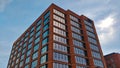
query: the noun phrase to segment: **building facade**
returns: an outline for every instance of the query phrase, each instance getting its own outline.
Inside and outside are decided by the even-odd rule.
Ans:
[[[107,68],[120,68],[120,54],[118,53],[112,53],[104,56],[106,61]]]
[[[54,4],[51,4],[45,11],[20,37],[14,42],[11,52],[7,68],[106,68],[106,66],[104,60],[104,59],[100,45],[96,31],[93,21],[83,15],[79,16],[79,15],[69,10],[65,10],[59,7]]]

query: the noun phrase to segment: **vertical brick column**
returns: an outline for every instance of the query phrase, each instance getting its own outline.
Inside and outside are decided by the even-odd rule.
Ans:
[[[70,16],[69,18],[70,14],[69,16],[69,11],[66,12],[67,16],[66,14],[66,18],[67,22],[66,20],[68,34],[68,39],[69,51],[70,49],[69,54],[70,54],[69,59],[71,66],[71,68],[76,68],[76,63],[75,58],[74,47],[72,39],[73,41],[72,36],[72,34],[70,20]]]

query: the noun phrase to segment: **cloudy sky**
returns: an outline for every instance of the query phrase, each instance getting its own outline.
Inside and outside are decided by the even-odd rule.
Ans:
[[[118,0],[63,0],[65,1],[61,0],[0,0],[0,68],[6,68],[8,61],[9,57],[13,42],[31,25],[42,13],[51,3],[54,3],[59,6],[67,10],[68,9],[69,9],[80,15],[82,14],[88,17],[93,20],[94,20],[95,24],[102,48],[104,55],[114,52],[119,52],[120,54],[120,1]]]

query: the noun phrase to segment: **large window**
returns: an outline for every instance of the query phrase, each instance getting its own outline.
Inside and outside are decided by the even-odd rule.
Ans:
[[[41,25],[40,25],[36,27],[36,32],[39,31],[40,31]]]
[[[46,44],[48,42],[48,38],[45,38],[42,42],[42,46]]]
[[[79,35],[75,33],[72,33],[72,37],[78,39],[78,40],[82,40],[82,36]]]
[[[42,22],[41,18],[37,23],[37,26],[41,24]]]
[[[33,37],[32,36],[29,40],[29,43],[33,41]]]
[[[66,32],[55,27],[53,27],[53,31],[58,34],[65,36],[66,36]]]
[[[47,30],[49,28],[49,24],[48,24],[44,26],[43,31]]]
[[[27,55],[28,57],[31,53],[31,50],[27,51]]]
[[[92,56],[96,58],[100,58],[99,59],[101,58],[100,53],[99,53],[92,51]]]
[[[30,57],[27,57],[25,61],[26,64],[30,61]]]
[[[21,61],[19,67],[22,67],[23,65],[23,61]]]
[[[35,52],[32,57],[33,60],[38,57],[38,52]]]
[[[94,32],[93,28],[89,26],[85,25],[86,29],[89,31]]]
[[[49,32],[48,29],[47,31],[43,33],[43,37],[44,39],[47,35],[48,37]]]
[[[50,17],[50,11],[49,11],[44,15],[44,19],[46,19],[49,15]]]
[[[32,43],[31,43],[29,44],[28,45],[28,50],[32,47]]]
[[[53,9],[53,12],[58,15],[62,17],[65,17],[63,13],[55,9]]]
[[[90,36],[94,38],[95,38],[95,34],[91,32],[87,31],[88,36]]]
[[[46,62],[47,60],[47,55],[45,55],[41,57],[40,62],[41,64]]]
[[[78,54],[85,56],[85,51],[81,49],[77,48],[74,48],[75,53]]]
[[[67,55],[54,52],[53,55],[53,59],[56,60],[66,62],[68,62],[68,56]]]
[[[56,15],[53,15],[53,18],[56,20],[60,21],[61,23],[65,23],[65,20],[62,18]]]
[[[48,45],[44,46],[41,50],[41,54],[45,53],[46,52],[47,52],[48,47],[46,46]]]
[[[40,37],[40,32],[39,30],[36,34],[36,39],[39,35]]]
[[[84,44],[82,42],[75,40],[73,40],[73,44],[76,46],[78,46],[82,48],[84,48]]]
[[[53,49],[65,52],[67,52],[67,47],[63,45],[57,43],[53,43]]]
[[[36,60],[32,62],[32,66],[30,67],[35,68],[36,68],[37,64],[37,60]]]
[[[91,26],[92,28],[92,23],[85,20],[84,19],[84,23],[87,25]]]
[[[94,63],[96,67],[97,66],[103,67],[103,65],[102,61],[94,59]]]
[[[94,45],[90,43],[90,46],[92,50],[99,51],[98,46]]]
[[[76,27],[71,26],[72,31],[77,32],[75,33],[81,34],[81,33],[80,29],[74,28]]]
[[[69,66],[65,64],[55,63],[53,63],[53,68],[69,68]]]
[[[53,25],[65,30],[66,29],[65,25],[62,24],[56,21],[53,21]]]
[[[76,56],[75,59],[76,59],[76,63],[82,64],[86,65],[87,63],[86,59],[81,57]]]
[[[34,35],[34,31],[30,33],[30,37],[32,37]]]
[[[75,16],[70,15],[70,19],[75,20],[73,21],[79,22],[78,18],[74,17]]]
[[[88,41],[92,43],[97,44],[97,41],[95,39],[88,37]]]
[[[70,23],[74,26],[78,27],[79,28],[80,27],[79,24],[71,20]]]
[[[56,41],[66,44],[67,42],[65,38],[55,35],[53,35],[53,39]]]
[[[39,48],[39,44],[36,44],[34,47],[34,52],[38,50]]]
[[[48,23],[50,19],[50,17],[46,18],[44,21],[44,25]]]
[[[40,37],[39,37],[35,39],[35,44],[39,42],[40,41]]]

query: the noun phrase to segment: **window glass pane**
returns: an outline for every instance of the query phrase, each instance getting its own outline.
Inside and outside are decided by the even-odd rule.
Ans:
[[[90,36],[94,38],[95,38],[95,34],[91,32],[87,31],[88,36]]]
[[[29,65],[26,65],[25,68],[29,68]]]
[[[32,47],[32,43],[31,42],[28,46],[28,50]]]
[[[30,61],[30,57],[27,57],[25,63],[28,63]]]
[[[94,32],[93,28],[90,27],[86,25],[85,24],[86,30],[93,32]]]
[[[65,17],[65,15],[61,12],[55,9],[53,9],[53,12],[58,15],[62,17]]]
[[[41,25],[40,25],[36,27],[36,32],[39,31],[40,31]]]
[[[80,29],[76,28],[72,26],[71,27],[72,31],[77,32],[75,33],[81,34],[81,33]]]
[[[31,53],[31,50],[27,51],[27,55],[28,57]]]
[[[25,55],[24,53],[21,57],[21,60],[23,60]]]
[[[75,20],[73,21],[79,22],[78,18],[74,17],[75,16],[70,15],[70,19]]]
[[[50,19],[50,17],[46,18],[44,21],[44,25],[48,23]]]
[[[39,37],[35,39],[35,44],[39,42],[40,41],[40,37]]]
[[[23,61],[21,61],[19,66],[22,67],[23,65]]]
[[[75,56],[76,62],[77,63],[86,65],[87,63],[86,59],[81,57]]]
[[[48,42],[48,38],[46,38],[42,41],[42,45],[44,45]]]
[[[102,61],[95,59],[94,58],[94,62],[95,66],[98,66],[103,67],[103,65]]]
[[[97,45],[97,41],[95,39],[88,37],[88,41]]]
[[[55,35],[53,35],[53,39],[56,41],[66,44],[67,44],[67,40],[65,38]]]
[[[30,37],[32,37],[34,35],[34,31],[30,33]]]
[[[73,40],[73,44],[76,46],[78,46],[84,48],[84,44],[82,42],[75,40]]]
[[[47,46],[44,46],[41,50],[41,54],[45,53],[46,51],[47,53]]]
[[[22,51],[22,54],[24,54],[26,50],[26,49],[25,47]],[[15,53],[14,52],[14,54],[15,54]]]
[[[56,60],[66,62],[68,62],[68,56],[67,55],[54,52],[53,55],[53,59]]]
[[[53,43],[53,47],[55,50],[64,51],[62,52],[67,52],[67,47],[63,45],[57,43]]]
[[[48,37],[49,31],[47,31],[43,33],[43,37],[44,39],[47,35]]]
[[[92,55],[93,57],[101,59],[100,53],[99,53],[92,51]]]
[[[32,36],[29,40],[29,43],[33,41],[33,37]]]
[[[65,30],[66,29],[65,25],[61,24],[60,22],[54,21],[53,20],[53,25]]]
[[[94,50],[99,51],[99,50],[97,46],[90,43],[90,46],[92,50]]]
[[[34,59],[38,57],[38,52],[35,52],[32,57],[32,59]]]
[[[45,56],[42,56],[40,62],[41,64],[46,62],[47,60],[47,55],[43,55]]]
[[[92,26],[92,23],[85,20],[84,19],[84,23],[87,25]]]
[[[40,32],[39,30],[36,34],[36,39],[39,35],[40,37]]]
[[[48,24],[44,26],[43,31],[44,31],[49,28],[49,24]]]
[[[77,48],[74,48],[75,53],[78,54],[85,56],[85,51],[81,49]]]
[[[34,27],[32,27],[30,31],[30,32],[34,31]]]
[[[60,22],[65,24],[65,20],[62,18],[56,15],[53,15],[53,18],[56,20],[60,21]]]
[[[75,33],[72,33],[72,37],[79,40],[83,40],[82,36],[79,35]]]
[[[44,15],[44,19],[48,17],[49,15],[50,17],[50,11],[49,11]]]
[[[65,36],[66,36],[66,32],[62,30],[55,27],[53,27],[53,31],[58,34]]]
[[[37,60],[36,60],[32,62],[32,66],[30,67],[35,68],[36,68],[37,64]]]
[[[34,52],[38,50],[39,48],[39,44],[36,44],[34,47]]]
[[[37,22],[37,26],[41,24],[42,22],[42,20],[40,20]]]
[[[79,28],[79,24],[71,20],[71,22],[70,20],[71,24]]]

